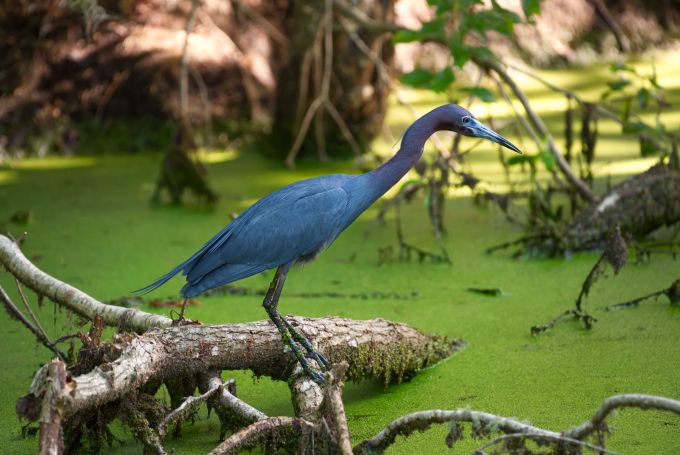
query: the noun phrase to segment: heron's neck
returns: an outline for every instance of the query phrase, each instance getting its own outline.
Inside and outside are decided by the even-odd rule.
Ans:
[[[389,160],[376,169],[363,175],[368,190],[375,201],[386,192],[400,180],[417,162],[421,157],[424,145],[427,140],[432,134],[438,130],[438,123],[431,113],[420,118],[407,129],[402,140],[400,150]]]

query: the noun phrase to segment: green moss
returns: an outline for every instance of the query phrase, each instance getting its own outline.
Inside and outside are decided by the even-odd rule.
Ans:
[[[363,319],[378,317],[407,323],[429,333],[467,340],[468,346],[447,361],[428,368],[401,384],[384,387],[381,381],[346,385],[346,410],[354,442],[373,435],[394,418],[419,409],[466,407],[529,420],[534,424],[558,431],[586,420],[605,397],[616,393],[641,392],[680,398],[677,367],[680,363],[680,308],[663,300],[616,312],[602,312],[604,306],[667,287],[677,278],[678,262],[669,257],[655,257],[647,264],[629,264],[619,275],[596,283],[584,307],[600,320],[587,332],[577,323],[566,323],[539,337],[530,337],[529,326],[544,322],[573,305],[580,286],[598,255],[585,253],[570,260],[513,261],[506,254],[484,255],[485,248],[522,235],[493,209],[476,207],[463,191],[448,201],[445,223],[449,232],[445,240],[454,265],[392,261],[377,267],[378,248],[395,244],[393,226],[376,227],[365,241],[363,235],[376,209],[363,216],[313,263],[290,273],[279,307],[282,314],[313,316],[333,315]],[[148,203],[157,175],[160,155],[148,154],[51,159],[46,162],[31,160],[0,168],[0,221],[21,210],[31,210],[34,219],[29,225],[6,224],[14,234],[29,230],[25,251],[42,269],[104,300],[117,298],[150,282],[187,257],[229,221],[229,213],[241,211],[259,197],[294,180],[324,173],[353,171],[347,163],[335,163],[330,167],[305,165],[293,172],[278,163],[259,160],[254,154],[234,153],[209,165],[211,182],[221,197],[214,211],[191,205],[184,207],[150,207]],[[51,357],[21,326],[0,311],[3,333],[0,354],[3,364],[3,392],[0,396],[0,446],[6,454],[35,454],[37,438],[20,438],[20,423],[14,415],[15,399],[26,392],[35,369]],[[611,418],[610,448],[623,453],[651,454],[680,452],[678,416],[628,409]],[[266,318],[257,295],[200,298],[202,304],[190,307],[188,317],[210,323],[253,321]],[[223,375],[237,378],[239,396],[270,416],[292,413],[287,384],[266,379],[252,380],[249,373],[235,372]],[[610,169],[615,181],[645,166],[637,164],[637,141],[602,124],[600,169]],[[195,423],[184,427],[181,440],[167,439],[164,443],[178,454],[204,454],[216,446],[220,425],[215,415],[208,419],[203,409]],[[446,453],[444,442],[449,427],[443,425],[399,441],[391,453]],[[424,207],[417,201],[403,208],[405,234],[409,241],[435,249]],[[480,176],[502,183],[502,172],[495,163],[495,148],[483,146],[470,155],[468,163]],[[64,314],[47,302],[37,313],[51,335],[75,331]],[[561,131],[559,112],[550,110],[563,101],[531,86],[529,93],[549,120],[553,131]],[[670,87],[669,100],[677,107],[680,97],[677,62],[657,66],[662,84]],[[331,291],[371,295],[375,291],[418,296],[408,299],[341,299],[322,296]],[[115,424],[112,432],[126,444],[115,444],[111,453],[141,453],[130,432]],[[601,70],[553,73],[569,85],[587,76],[594,87]],[[410,119],[399,108],[389,114],[396,136]],[[272,272],[243,280],[242,286],[267,288]],[[150,297],[175,296],[182,282],[176,278]],[[492,298],[465,291],[470,287],[503,289],[502,297]],[[457,453],[468,453],[478,442],[466,437],[456,444]],[[8,292],[14,285],[6,274],[0,274],[0,281]],[[169,309],[143,307],[147,310],[169,314]],[[398,362],[387,367],[398,374],[402,367]],[[320,297],[304,298],[303,292],[319,293]],[[677,125],[677,113],[673,110],[670,125]],[[388,154],[391,144],[377,146]]]

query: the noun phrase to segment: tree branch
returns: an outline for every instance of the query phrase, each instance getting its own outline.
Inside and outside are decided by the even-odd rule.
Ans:
[[[342,399],[343,379],[349,367],[346,362],[342,362],[333,366],[332,371],[327,376],[327,386],[325,390],[325,397],[326,403],[332,423],[339,450],[342,455],[353,455],[349,430],[347,424],[347,420]]]
[[[101,315],[106,325],[114,327],[122,327],[139,332],[143,332],[154,327],[167,327],[172,324],[172,320],[164,316],[147,313],[133,308],[124,308],[111,305],[106,305],[80,290],[49,275],[39,269],[25,257],[16,243],[4,235],[0,235],[0,263],[23,284],[37,293],[45,296],[57,304],[71,311],[88,319],[93,320],[96,315]]]
[[[589,187],[574,173],[564,157],[557,148],[551,135],[544,122],[532,108],[526,96],[516,83],[499,62],[486,58],[474,56],[472,60],[482,68],[494,71],[510,88],[523,107],[532,125],[536,131],[546,139],[548,148],[555,160],[562,173],[569,182],[587,202],[595,202],[596,198]]]
[[[181,405],[165,416],[158,426],[158,433],[160,440],[165,439],[168,426],[174,425],[185,420],[196,410],[205,402],[218,392],[224,388],[224,384],[221,381],[216,384],[212,382],[210,389],[204,393],[198,396],[189,396],[183,401]]]
[[[303,419],[288,417],[268,417],[268,418],[258,421],[231,436],[214,449],[207,455],[231,455],[255,444],[268,436],[272,433],[283,430],[291,430],[298,435],[306,431],[312,431],[315,425]]]
[[[393,444],[399,435],[407,437],[416,431],[424,432],[433,424],[449,422],[467,422],[487,428],[495,428],[499,431],[506,433],[529,433],[542,436],[553,437],[559,437],[560,433],[543,429],[526,424],[514,419],[499,416],[489,413],[464,409],[456,410],[431,410],[412,413],[398,418],[391,423],[373,438],[363,441],[353,448],[356,455],[365,454],[376,454],[383,453],[389,446]]]
[[[60,360],[64,361],[66,357],[63,353],[56,348],[56,343],[52,343],[47,336],[45,332],[40,330],[30,321],[25,316],[17,307],[2,287],[0,285],[0,298],[8,313],[13,317],[17,319],[30,331],[35,335],[38,341],[53,352]]]
[[[219,405],[237,415],[246,421],[253,422],[267,418],[267,415],[243,401],[229,391],[228,387],[223,387],[217,401]],[[221,378],[214,376],[209,379],[209,386],[211,389],[218,385],[222,385]]]
[[[652,409],[667,411],[680,415],[680,401],[652,395],[634,394],[624,394],[607,398],[589,421],[562,432],[557,432],[536,427],[511,418],[503,417],[488,413],[464,409],[452,410],[433,410],[417,412],[403,416],[395,420],[373,438],[363,441],[353,448],[356,455],[382,453],[393,444],[399,435],[407,437],[416,431],[425,431],[433,424],[449,422],[468,422],[473,424],[473,433],[484,434],[494,431],[505,433],[505,437],[496,438],[478,449],[477,453],[484,453],[484,449],[503,440],[516,438],[581,446],[607,453],[606,449],[584,442],[585,439],[594,433],[603,429],[605,419],[615,409],[623,407],[634,407],[645,410]],[[456,437],[446,440],[450,445],[460,438],[460,432]]]
[[[589,421],[583,423],[563,433],[564,436],[576,439],[583,439],[594,432],[599,430],[610,413],[617,408],[628,407],[634,407],[645,410],[652,409],[667,411],[680,415],[680,401],[668,398],[658,396],[642,394],[622,394],[607,398]]]

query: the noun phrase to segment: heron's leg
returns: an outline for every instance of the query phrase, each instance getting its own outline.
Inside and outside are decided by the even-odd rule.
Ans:
[[[188,298],[184,298],[183,302],[179,315],[179,321],[183,321],[184,320],[184,316],[185,310],[188,300]]]
[[[319,385],[324,385],[323,377],[316,371],[312,369],[293,336],[289,331],[287,326],[287,322],[282,318],[277,309],[278,302],[290,265],[290,264],[278,268],[263,301],[263,306],[267,312],[269,317],[275,325],[280,333],[284,342],[290,347],[305,372]]]

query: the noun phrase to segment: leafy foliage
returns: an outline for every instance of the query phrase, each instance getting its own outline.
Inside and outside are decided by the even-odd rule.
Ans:
[[[611,103],[619,110],[622,123],[622,134],[638,134],[641,157],[655,156],[664,158],[673,154],[673,144],[677,142],[680,131],[670,132],[661,119],[661,113],[671,105],[665,99],[664,89],[658,82],[655,68],[651,74],[642,74],[633,67],[620,63],[610,65],[610,70],[615,79],[607,83],[607,89],[601,95],[602,101]],[[652,110],[657,114],[653,125],[644,122],[639,115],[644,112]]]
[[[405,84],[420,88],[427,88],[437,92],[446,92],[455,80],[455,75],[451,67],[461,68],[473,58],[496,59],[495,54],[486,47],[487,35],[490,31],[509,36],[513,34],[515,24],[522,23],[523,19],[518,14],[502,6],[495,0],[488,4],[480,0],[428,0],[428,4],[434,8],[434,19],[423,23],[420,30],[403,30],[396,33],[393,39],[395,43],[436,41],[447,44],[450,52],[450,63],[442,70],[437,72],[422,68],[418,68],[402,76],[401,81]],[[523,0],[522,7],[526,22],[532,18],[540,12],[540,0]],[[495,98],[489,90],[481,87],[470,87],[462,90],[485,102],[493,101]]]

